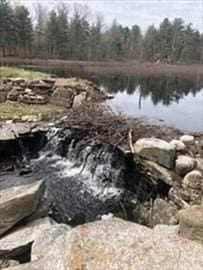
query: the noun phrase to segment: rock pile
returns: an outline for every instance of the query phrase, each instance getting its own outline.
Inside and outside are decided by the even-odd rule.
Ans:
[[[45,104],[50,102],[56,105],[62,106],[68,108],[81,105],[83,102],[92,100],[96,101],[105,99],[107,96],[102,92],[94,84],[89,81],[75,78],[70,78],[66,79],[60,78],[55,79],[51,78],[46,78],[39,80],[31,80],[19,78],[13,79],[3,79],[0,83],[0,91],[1,101],[16,101],[27,104]]]
[[[9,270],[74,270],[78,269],[91,270],[113,270],[126,269],[130,270],[139,269],[144,270],[171,269],[178,270],[193,269],[198,270],[202,269],[202,244],[179,236],[178,233],[178,226],[157,225],[153,230],[140,225],[115,218],[99,221],[80,226],[73,229],[63,224],[57,224],[53,220],[45,218],[16,228],[7,235],[1,238],[0,251],[0,257],[4,256],[4,261],[11,262],[13,257],[22,264],[5,268]],[[24,259],[21,255],[24,254]]]
[[[200,156],[191,155],[190,149],[195,144],[194,140],[186,143],[180,140],[169,142],[153,138],[140,139],[133,146],[133,158],[112,146],[106,145],[108,152],[101,148],[101,143],[92,146],[79,144],[77,140],[70,140],[68,129],[67,134],[63,132],[54,137],[52,133],[47,134],[48,143],[47,156],[43,153],[35,162],[47,176],[39,180],[28,175],[15,177],[10,174],[0,177],[0,269],[17,270],[74,270],[78,269],[91,270],[100,270],[139,269],[144,270],[171,269],[178,270],[193,269],[198,270],[202,269],[202,259],[201,255],[203,240],[203,211],[202,198],[203,176],[203,162]],[[69,188],[75,189],[77,183],[75,175],[80,178],[87,174],[89,168],[94,177],[90,173],[83,184],[90,185],[89,178],[93,181],[91,196],[95,191],[95,205],[101,195],[103,205],[107,202],[103,200],[105,193],[114,191],[113,184],[108,190],[108,182],[118,182],[119,194],[123,183],[119,180],[132,176],[135,182],[144,180],[138,179],[139,173],[135,177],[133,159],[137,166],[142,170],[151,183],[158,188],[161,182],[166,190],[165,198],[156,198],[152,206],[150,200],[138,205],[136,198],[131,200],[132,215],[131,220],[154,227],[153,229],[134,223],[113,217],[113,214],[105,215],[101,220],[74,227],[67,225],[64,220],[57,223],[56,215],[52,215],[54,208],[59,214],[68,196],[73,199],[70,203],[70,211],[79,207],[78,201],[87,197],[88,192],[80,192],[76,189],[75,193],[65,188],[68,181],[73,184]],[[0,130],[0,145],[4,145],[27,136],[35,136],[35,133],[47,128],[28,124],[4,124]],[[47,207],[46,202],[48,195],[46,181],[51,181],[51,175],[54,179],[53,184],[47,186],[61,195],[58,202],[52,200],[53,204]],[[63,184],[54,172],[60,171],[60,167],[65,169],[62,174]],[[99,190],[96,184],[96,175],[104,188]],[[124,174],[126,170],[125,164],[131,158],[128,169],[130,174]],[[78,161],[71,167],[67,167],[72,159]],[[126,209],[123,209],[122,217],[126,218]],[[88,204],[89,210],[92,214],[92,205]],[[116,152],[119,157],[119,163],[115,158]],[[41,178],[38,166],[36,166],[37,173]],[[71,177],[66,179],[64,172]],[[72,147],[68,149],[68,141]],[[59,160],[60,151],[63,155]],[[58,155],[54,155],[54,148]],[[81,168],[77,166],[82,162]],[[158,225],[162,223],[171,225]],[[123,170],[117,170],[123,166]],[[115,193],[112,194],[115,199]]]
[[[191,156],[190,148],[195,144],[194,136],[184,135],[178,140],[173,140],[169,142],[154,138],[147,138],[138,140],[134,145],[132,150],[134,154],[135,163],[140,165],[147,175],[155,182],[162,181],[170,187],[169,194],[171,200],[181,208],[189,204],[203,204],[203,159],[197,155]]]

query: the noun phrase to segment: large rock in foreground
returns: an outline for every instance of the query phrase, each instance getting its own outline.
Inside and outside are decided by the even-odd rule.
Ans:
[[[156,162],[161,165],[165,167],[170,169],[174,167],[175,153],[175,149],[172,145],[165,141],[159,139],[153,138],[146,138],[142,139],[139,139],[134,145],[134,152],[140,156],[149,160],[152,161]]]
[[[31,184],[25,185],[16,186],[0,190],[0,235],[1,235],[8,230],[13,227],[16,223],[34,212],[44,192],[44,188],[43,181],[38,181]]]
[[[89,270],[121,270],[119,269],[133,270],[137,269],[142,270],[155,270],[159,269],[170,270],[180,270],[193,269],[198,270],[202,269],[202,257],[198,255],[202,254],[202,245],[198,243],[179,237],[177,233],[177,227],[173,226],[159,225],[153,230],[140,225],[113,218],[112,219],[100,221],[80,226],[73,230],[69,231],[64,239],[56,245],[54,240],[52,245],[48,245],[44,251],[44,258],[23,266],[23,265],[7,269],[10,270],[23,270],[27,269],[48,270],[74,270],[78,269]]]

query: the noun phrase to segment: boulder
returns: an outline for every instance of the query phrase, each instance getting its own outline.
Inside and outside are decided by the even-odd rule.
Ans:
[[[195,269],[201,269],[202,261],[201,256],[195,256],[202,252],[202,246],[198,243],[181,239],[176,233],[177,227],[173,227],[168,226],[165,232],[157,230],[153,230],[143,226],[136,224],[113,218],[84,225],[72,230],[68,238],[67,245],[64,256],[65,264],[65,268],[60,268],[67,270],[81,269],[81,265],[84,270],[105,270],[103,269],[113,270],[126,269],[131,270],[140,269],[138,270],[172,269],[176,270]]]
[[[67,89],[63,87],[57,87],[55,91],[53,93],[50,100],[51,103],[58,106],[62,106],[67,108],[71,108],[73,103],[74,91],[71,89]]]
[[[50,244],[41,250],[45,256],[40,259],[27,264],[8,269],[9,270],[53,270],[53,265],[55,270],[74,270],[78,269],[89,270],[117,270],[124,269],[133,270],[137,269],[141,270],[174,269],[172,270],[201,269],[202,263],[202,257],[196,255],[202,253],[202,244],[182,238],[177,234],[178,226],[157,226],[153,230],[140,225],[115,218],[103,220],[77,227],[64,235],[62,239],[58,238],[57,245],[53,240],[53,245],[49,242]]]
[[[184,179],[182,181],[182,187],[186,189],[186,188],[190,188],[194,189],[201,190],[203,191],[203,175],[200,171],[196,170],[194,170],[185,175]]]
[[[8,234],[1,238],[0,245],[0,256],[10,258],[18,256],[27,252],[29,253],[29,249],[32,244],[34,245],[34,249],[32,253],[32,257],[39,259],[42,257],[46,256],[46,253],[55,240],[56,237],[68,231],[69,227],[65,225],[60,225],[55,222],[49,218],[44,218],[42,219],[36,220],[27,224],[16,227],[12,230]],[[43,246],[43,254],[41,254],[42,248]],[[35,246],[35,241],[37,243]]]
[[[25,185],[14,186],[9,188],[2,189],[0,192],[0,235],[1,235],[14,226],[18,222],[34,212],[43,194],[44,190],[44,185],[43,181],[38,181],[33,183]]]
[[[82,92],[74,97],[73,104],[73,108],[76,108],[82,105],[82,103],[86,100],[87,96],[87,93],[83,91],[84,92]]]
[[[180,155],[176,160],[176,164],[175,168],[177,173],[181,176],[183,176],[187,173],[191,171],[195,168],[197,164],[196,160],[188,156],[182,155]]]
[[[179,211],[177,217],[178,215],[178,217],[180,224],[179,232],[181,236],[195,241],[198,241],[203,244],[203,206],[199,206],[195,205]]]
[[[167,184],[172,186],[174,183],[174,175],[172,171],[160,165],[155,162],[151,161],[141,158],[135,157],[135,162],[137,162],[141,164],[144,168],[144,169],[149,176],[150,174],[150,178],[156,181],[156,182],[160,180],[166,183]]]
[[[160,198],[157,198],[154,202],[152,212],[153,210],[152,218],[152,222],[153,226],[160,224],[174,225],[178,223],[177,216],[176,218],[177,213],[177,209],[175,205],[171,202],[168,202]]]
[[[186,150],[186,146],[182,141],[178,140],[172,140],[170,143],[170,145],[176,149],[176,151],[183,152]]]
[[[194,136],[188,135],[184,135],[180,137],[180,142],[181,140],[184,144],[189,145],[193,144],[194,142]]]
[[[9,258],[16,257],[20,258],[27,253],[29,256],[30,250],[31,245],[31,261],[35,261],[44,260],[46,266],[45,270],[52,269],[53,265],[55,266],[54,270],[57,269],[59,270],[64,269],[64,252],[68,244],[66,240],[69,239],[67,236],[70,230],[70,227],[64,224],[58,224],[49,218],[42,219],[36,220],[33,222],[29,223],[24,226],[20,226],[1,239],[0,246],[0,257],[3,256]]]
[[[138,154],[138,155],[151,161],[157,162],[159,164],[165,167],[170,169],[174,167],[175,153],[175,148],[172,146],[167,142],[166,141],[154,138],[146,138],[142,139],[139,139],[134,145],[134,153]]]
[[[71,227],[68,226],[64,224],[56,224],[52,226],[47,230],[41,231],[40,231],[34,242],[32,246],[31,260],[34,261],[41,260],[45,260],[48,269],[52,267],[52,263],[56,263],[55,264],[56,269],[63,269],[64,257],[64,251],[65,251],[68,244],[69,235],[71,232]],[[53,262],[53,258],[57,258],[58,259]]]
[[[196,159],[197,165],[197,169],[203,172],[203,159],[199,158]]]
[[[137,222],[150,227],[153,227],[159,224],[176,225],[178,221],[176,216],[177,212],[177,208],[176,207],[172,202],[168,202],[160,198],[157,198],[154,202],[153,204],[149,203],[143,203],[139,205],[139,204],[136,205],[134,210],[133,211],[133,221]]]

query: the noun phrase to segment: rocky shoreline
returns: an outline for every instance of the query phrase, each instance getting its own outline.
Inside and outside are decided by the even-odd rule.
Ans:
[[[203,142],[201,136],[189,135],[181,133],[152,133],[151,128],[144,126],[142,122],[133,122],[129,118],[126,125],[116,117],[109,118],[109,114],[104,114],[92,107],[86,111],[79,97],[84,95],[87,102],[103,100],[106,96],[89,83],[74,79],[70,84],[70,80],[58,79],[47,79],[42,85],[51,83],[54,89],[47,100],[57,102],[59,96],[61,105],[71,108],[63,117],[57,117],[48,122],[15,120],[3,122],[0,128],[0,269],[19,270],[71,270],[82,269],[86,270],[153,269],[202,269],[202,260],[201,256],[203,241]],[[26,86],[14,85],[7,93],[8,98],[15,97],[15,101],[28,102],[21,96],[30,95],[36,90],[36,83],[30,91],[26,91],[28,82],[16,80]],[[24,87],[23,94],[16,90],[17,96],[11,93],[15,87]],[[141,126],[144,133],[140,134]]]

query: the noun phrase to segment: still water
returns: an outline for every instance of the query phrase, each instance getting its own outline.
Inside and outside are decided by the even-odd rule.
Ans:
[[[142,116],[152,120],[160,121],[186,131],[203,131],[203,77],[183,77],[175,76],[171,77],[163,76],[143,76],[139,77],[135,76],[126,76],[115,74],[89,74],[81,70],[67,69],[59,70],[54,70],[53,69],[45,71],[53,73],[59,76],[65,77],[74,76],[88,79],[93,81],[101,87],[104,90],[112,94],[115,97],[106,103],[115,111],[121,112],[130,116]]]

